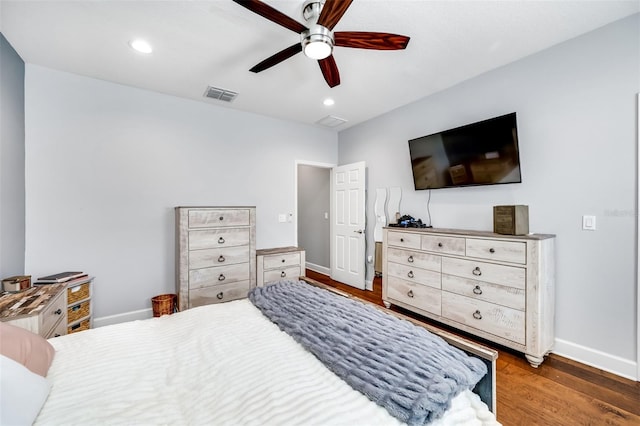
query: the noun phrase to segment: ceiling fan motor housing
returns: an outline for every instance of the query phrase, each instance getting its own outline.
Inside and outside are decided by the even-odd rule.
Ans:
[[[302,48],[305,54],[314,59],[323,59],[331,55],[334,44],[333,32],[324,26],[317,24],[317,21],[325,1],[323,0],[309,0],[303,4],[303,16],[307,24],[307,30],[301,32],[301,40]]]

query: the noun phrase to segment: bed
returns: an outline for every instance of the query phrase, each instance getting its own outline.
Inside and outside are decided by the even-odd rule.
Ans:
[[[132,424],[148,425],[155,424],[188,425],[214,424],[227,425],[386,425],[417,424],[414,418],[400,419],[365,395],[370,390],[358,391],[347,383],[352,379],[339,376],[339,368],[322,363],[322,357],[305,346],[298,334],[305,325],[294,324],[289,334],[283,331],[288,325],[280,323],[283,318],[273,318],[297,303],[278,300],[279,306],[265,308],[265,293],[291,294],[291,289],[314,290],[332,302],[312,302],[327,311],[329,303],[357,303],[370,310],[378,310],[300,281],[278,283],[255,289],[249,299],[199,307],[163,317],[118,324],[85,331],[49,340],[56,352],[47,374],[50,391],[35,421],[36,425],[104,424],[109,425]],[[488,404],[469,389],[464,389],[447,402],[444,413],[426,422],[435,425],[498,425],[493,412],[493,395],[484,396]],[[475,388],[485,391],[494,389],[491,360],[483,359],[489,367]],[[338,326],[353,333],[351,325]],[[344,311],[344,305],[337,305],[337,312]],[[310,308],[305,306],[301,310],[305,316]],[[327,346],[321,336],[319,346]],[[348,356],[340,353],[341,360]],[[317,330],[324,327],[310,326]]]

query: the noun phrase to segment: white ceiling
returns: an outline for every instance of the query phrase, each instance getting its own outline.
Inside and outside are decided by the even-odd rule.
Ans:
[[[334,56],[340,72],[341,85],[329,89],[323,78],[317,62],[299,54],[261,73],[255,74],[248,71],[252,66],[300,40],[295,33],[257,15],[229,0],[197,1],[78,0],[68,1],[0,0],[0,30],[26,63],[33,64],[245,111],[306,123],[314,123],[330,114],[347,120],[338,131],[384,113],[475,76],[640,11],[640,1],[553,0],[549,1],[504,0],[500,1],[355,0],[334,30],[339,31],[375,31],[396,33],[412,37],[406,50],[388,52],[335,47]],[[265,0],[268,4],[300,22],[303,1]],[[207,85],[239,92],[238,97],[231,103],[203,98]],[[140,54],[129,48],[128,42],[137,36],[147,39],[155,49],[151,55]],[[322,102],[327,97],[334,98],[335,105],[327,108]]]

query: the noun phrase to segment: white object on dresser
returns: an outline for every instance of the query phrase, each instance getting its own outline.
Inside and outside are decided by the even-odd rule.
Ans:
[[[262,286],[267,283],[287,279],[296,280],[300,277],[305,275],[306,263],[305,254],[305,250],[297,247],[282,247],[278,248],[264,249],[257,250],[257,286]]]
[[[67,313],[66,284],[52,284],[33,287],[20,293],[3,294],[0,298],[0,320],[12,325],[26,329],[47,339],[67,334]]]
[[[176,291],[178,295],[178,309],[182,311],[192,307],[244,298],[250,289],[256,286],[255,222],[256,218],[255,206],[249,207],[176,207]]]
[[[522,236],[506,236],[488,232],[436,229],[385,228],[383,246],[384,255],[382,297],[387,308],[394,304],[477,336],[524,353],[530,364],[535,367],[539,366],[554,344],[554,246],[555,236],[538,234]]]

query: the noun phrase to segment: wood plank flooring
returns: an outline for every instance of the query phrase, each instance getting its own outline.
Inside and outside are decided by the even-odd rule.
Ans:
[[[504,426],[521,425],[640,425],[640,382],[635,382],[554,354],[550,355],[538,369],[531,367],[522,354],[510,350],[476,338],[470,338],[499,351],[497,363],[497,407],[498,419]],[[308,277],[374,303],[382,305],[381,282],[379,278],[374,279],[374,291],[363,291],[332,280],[325,275],[307,269]],[[433,325],[452,331],[452,329],[399,308],[391,308]],[[461,332],[455,332],[467,338],[471,337]]]

